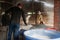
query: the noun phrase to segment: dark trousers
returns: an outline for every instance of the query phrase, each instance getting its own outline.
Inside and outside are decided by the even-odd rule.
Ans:
[[[20,29],[19,31],[20,24],[16,24],[12,23],[9,25],[9,28],[7,40],[11,40],[12,33],[13,31],[13,36],[14,40],[19,40]]]

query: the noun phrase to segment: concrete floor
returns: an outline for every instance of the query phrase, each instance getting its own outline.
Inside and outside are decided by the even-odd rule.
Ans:
[[[6,40],[7,36],[7,31],[6,27],[0,27],[0,40]]]
[[[6,35],[6,32],[0,32],[0,40],[6,40],[6,37],[5,39]]]

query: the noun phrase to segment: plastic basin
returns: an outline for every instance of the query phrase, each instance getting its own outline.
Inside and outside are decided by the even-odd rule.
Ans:
[[[31,29],[33,30],[29,30],[24,32],[25,40],[60,40],[60,32],[52,30],[39,29]]]

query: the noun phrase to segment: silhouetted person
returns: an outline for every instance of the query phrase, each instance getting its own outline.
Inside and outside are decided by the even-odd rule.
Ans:
[[[3,14],[1,19],[2,25],[3,26],[8,26],[9,25],[10,19],[9,15]]]
[[[25,18],[24,12],[22,8],[22,6],[19,2],[17,5],[17,6],[12,7],[6,11],[5,10],[5,14],[7,14],[11,15],[11,17],[9,27],[8,36],[7,40],[11,40],[12,33],[13,31],[14,40],[19,40],[19,33],[20,21],[20,19],[21,15],[26,26],[27,24]]]

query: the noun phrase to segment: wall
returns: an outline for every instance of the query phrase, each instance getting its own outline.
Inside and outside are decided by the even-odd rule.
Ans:
[[[54,10],[54,27],[58,30],[60,30],[60,11],[59,13],[60,9],[60,0],[54,0],[54,5],[55,3]]]

